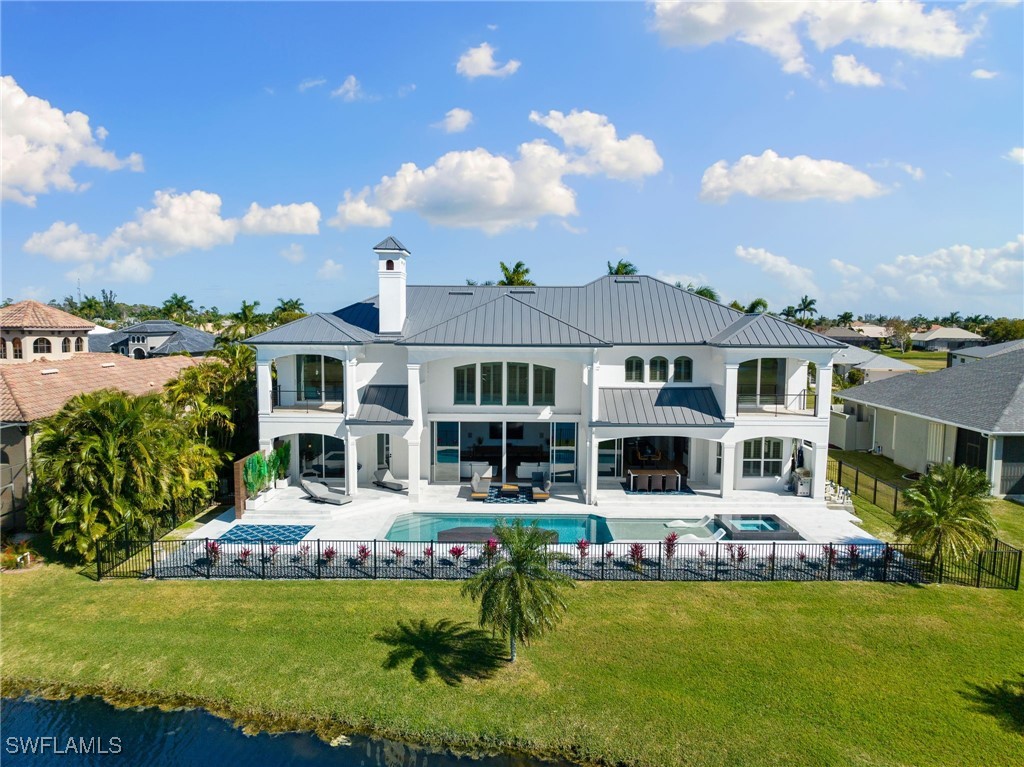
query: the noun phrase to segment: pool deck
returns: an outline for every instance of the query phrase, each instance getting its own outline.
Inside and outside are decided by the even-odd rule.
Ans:
[[[579,488],[570,486],[554,488],[548,501],[535,504],[486,504],[468,500],[469,488],[447,485],[426,485],[421,488],[421,501],[411,504],[406,495],[373,487],[361,487],[351,503],[341,507],[311,502],[298,486],[273,490],[262,508],[245,513],[242,520],[235,520],[233,508],[192,533],[187,538],[217,538],[236,524],[261,525],[313,525],[305,539],[344,540],[383,540],[397,516],[414,512],[466,513],[502,515],[597,515],[609,518],[636,519],[694,519],[717,514],[774,514],[791,526],[809,543],[874,543],[876,539],[857,526],[858,518],[851,513],[853,507],[831,507],[817,500],[761,491],[737,491],[724,499],[717,496],[717,489],[694,487],[695,494],[667,496],[628,495],[611,483],[598,487],[597,506],[584,504]]]

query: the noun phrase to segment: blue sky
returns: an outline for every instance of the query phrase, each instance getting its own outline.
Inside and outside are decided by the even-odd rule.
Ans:
[[[867,2],[832,4],[430,4],[3,4],[3,296],[45,299],[110,287],[123,299],[158,303],[173,291],[226,311],[253,297],[269,308],[280,297],[301,297],[309,310],[331,310],[376,292],[375,242],[392,233],[411,249],[410,282],[432,284],[496,278],[499,261],[525,261],[540,284],[580,284],[603,274],[607,260],[630,259],[646,274],[715,285],[726,300],[765,297],[776,310],[810,293],[824,312],[1024,314],[1024,86],[1021,81],[1024,20],[1020,4],[922,4],[910,1],[882,6]]]

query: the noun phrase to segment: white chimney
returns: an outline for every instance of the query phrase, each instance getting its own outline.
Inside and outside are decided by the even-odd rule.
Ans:
[[[378,295],[379,329],[380,334],[398,334],[402,332],[406,317],[406,260],[410,253],[395,237],[390,236],[373,248],[379,259],[378,268],[379,291]]]

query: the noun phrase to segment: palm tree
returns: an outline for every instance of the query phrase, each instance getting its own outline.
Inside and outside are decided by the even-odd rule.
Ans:
[[[257,312],[260,302],[256,301],[249,303],[243,300],[239,311],[230,315],[228,325],[221,335],[226,339],[232,341],[239,341],[262,332],[267,329],[268,325],[267,317]]]
[[[782,310],[780,314],[781,317],[789,321],[792,321],[796,319],[798,311],[796,307],[789,305]]]
[[[854,320],[854,316],[853,312],[847,311],[837,315],[836,319],[837,325],[844,327],[850,326]]]
[[[524,527],[522,519],[515,519],[511,526],[501,522],[494,528],[494,533],[506,555],[497,557],[491,565],[468,580],[463,587],[463,593],[480,602],[480,626],[491,628],[510,640],[510,662],[516,662],[518,641],[526,642],[554,627],[567,608],[561,594],[562,588],[576,586],[570,578],[549,568],[550,555],[544,550],[551,534],[539,528],[536,522]]]
[[[985,499],[990,495],[990,483],[984,470],[962,465],[943,464],[934,468],[904,493],[908,506],[897,511],[895,534],[925,548],[929,553],[932,565],[946,558],[957,561],[968,558],[987,546],[993,539],[997,529]]]
[[[632,262],[621,259],[614,265],[609,261],[607,263],[609,275],[634,275],[638,273],[637,267]]]
[[[948,315],[938,320],[938,324],[945,326],[959,326],[962,322],[961,314],[957,311],[951,311]]]
[[[78,306],[77,311],[78,316],[88,319],[92,319],[101,317],[104,308],[102,303],[96,296],[86,296]]]
[[[766,299],[760,297],[753,299],[749,304],[744,305],[737,300],[734,300],[728,305],[732,308],[747,314],[764,313],[768,311],[768,304]]]
[[[502,279],[496,283],[501,286],[535,286],[534,282],[528,279],[530,269],[526,267],[524,262],[518,261],[511,267],[507,266],[503,261],[499,263],[500,269],[502,273]]]
[[[701,285],[697,286],[691,282],[684,289],[688,292],[716,302],[720,301],[720,295],[711,285]],[[682,283],[678,282],[674,285],[678,288],[683,288]]]
[[[278,298],[278,304],[272,311],[270,317],[271,322],[277,325],[286,324],[306,316],[302,299],[297,298],[293,299],[288,299]]]
[[[796,314],[803,318],[810,317],[818,313],[816,307],[816,299],[813,299],[806,295],[804,295],[800,300],[796,308]]]
[[[188,321],[195,313],[194,302],[183,295],[180,295],[175,292],[163,304],[160,311],[166,318],[183,323]]]

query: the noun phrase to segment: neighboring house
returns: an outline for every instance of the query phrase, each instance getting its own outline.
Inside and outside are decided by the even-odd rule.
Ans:
[[[961,328],[933,325],[928,331],[912,333],[911,338],[912,348],[917,350],[934,351],[951,351],[980,345],[984,343],[984,337]]]
[[[887,340],[892,336],[891,330],[883,325],[872,324],[856,321],[851,324],[851,328],[862,335],[876,340],[880,342]]]
[[[0,365],[10,365],[42,359],[51,360],[67,359],[88,349],[87,334],[94,328],[94,324],[56,308],[33,300],[25,300],[0,309]]]
[[[747,315],[650,277],[611,275],[574,287],[406,286],[410,252],[391,236],[376,246],[379,294],[331,313],[316,313],[246,340],[256,348],[260,448],[267,451],[282,440],[293,443],[291,472],[343,484],[350,495],[371,483],[373,472],[384,465],[409,482],[409,501],[419,501],[422,484],[459,484],[487,471],[504,482],[529,482],[538,473],[569,490],[579,488],[587,503],[596,503],[598,486],[622,492],[630,468],[676,469],[692,483],[727,496],[737,490],[784,491],[796,461],[813,474],[813,496],[824,498],[833,355],[842,347],[838,342],[767,314]],[[808,363],[818,366],[818,397],[808,389]]]
[[[932,465],[943,463],[964,464],[984,469],[991,479],[993,495],[1024,497],[1024,350],[1019,350],[920,376],[901,376],[837,392],[836,396],[844,400],[843,411],[865,426],[858,444],[839,444],[846,449],[871,449],[914,471],[925,472]]]
[[[91,352],[112,352],[139,359],[176,354],[187,354],[191,356],[204,356],[215,348],[216,335],[168,320],[147,320],[119,330],[112,333],[89,337],[89,347]]]
[[[854,370],[861,372],[863,376],[861,383],[870,383],[906,373],[920,373],[922,369],[901,360],[896,359],[861,348],[849,347],[840,350],[833,359],[833,364],[835,372],[845,379]]]
[[[874,349],[880,348],[880,340],[863,334],[851,328],[845,327],[833,327],[825,330],[824,335],[847,345],[851,346]]]
[[[947,367],[988,358],[1011,352],[1024,349],[1024,338],[986,346],[978,346],[951,352],[947,355]]]
[[[24,528],[23,511],[30,479],[31,449],[30,425],[35,421],[54,414],[73,396],[108,388],[116,389],[137,395],[158,391],[184,368],[197,362],[187,357],[140,360],[112,358],[108,355],[83,352],[63,360],[39,360],[26,364],[0,367],[0,526],[5,532]]]

